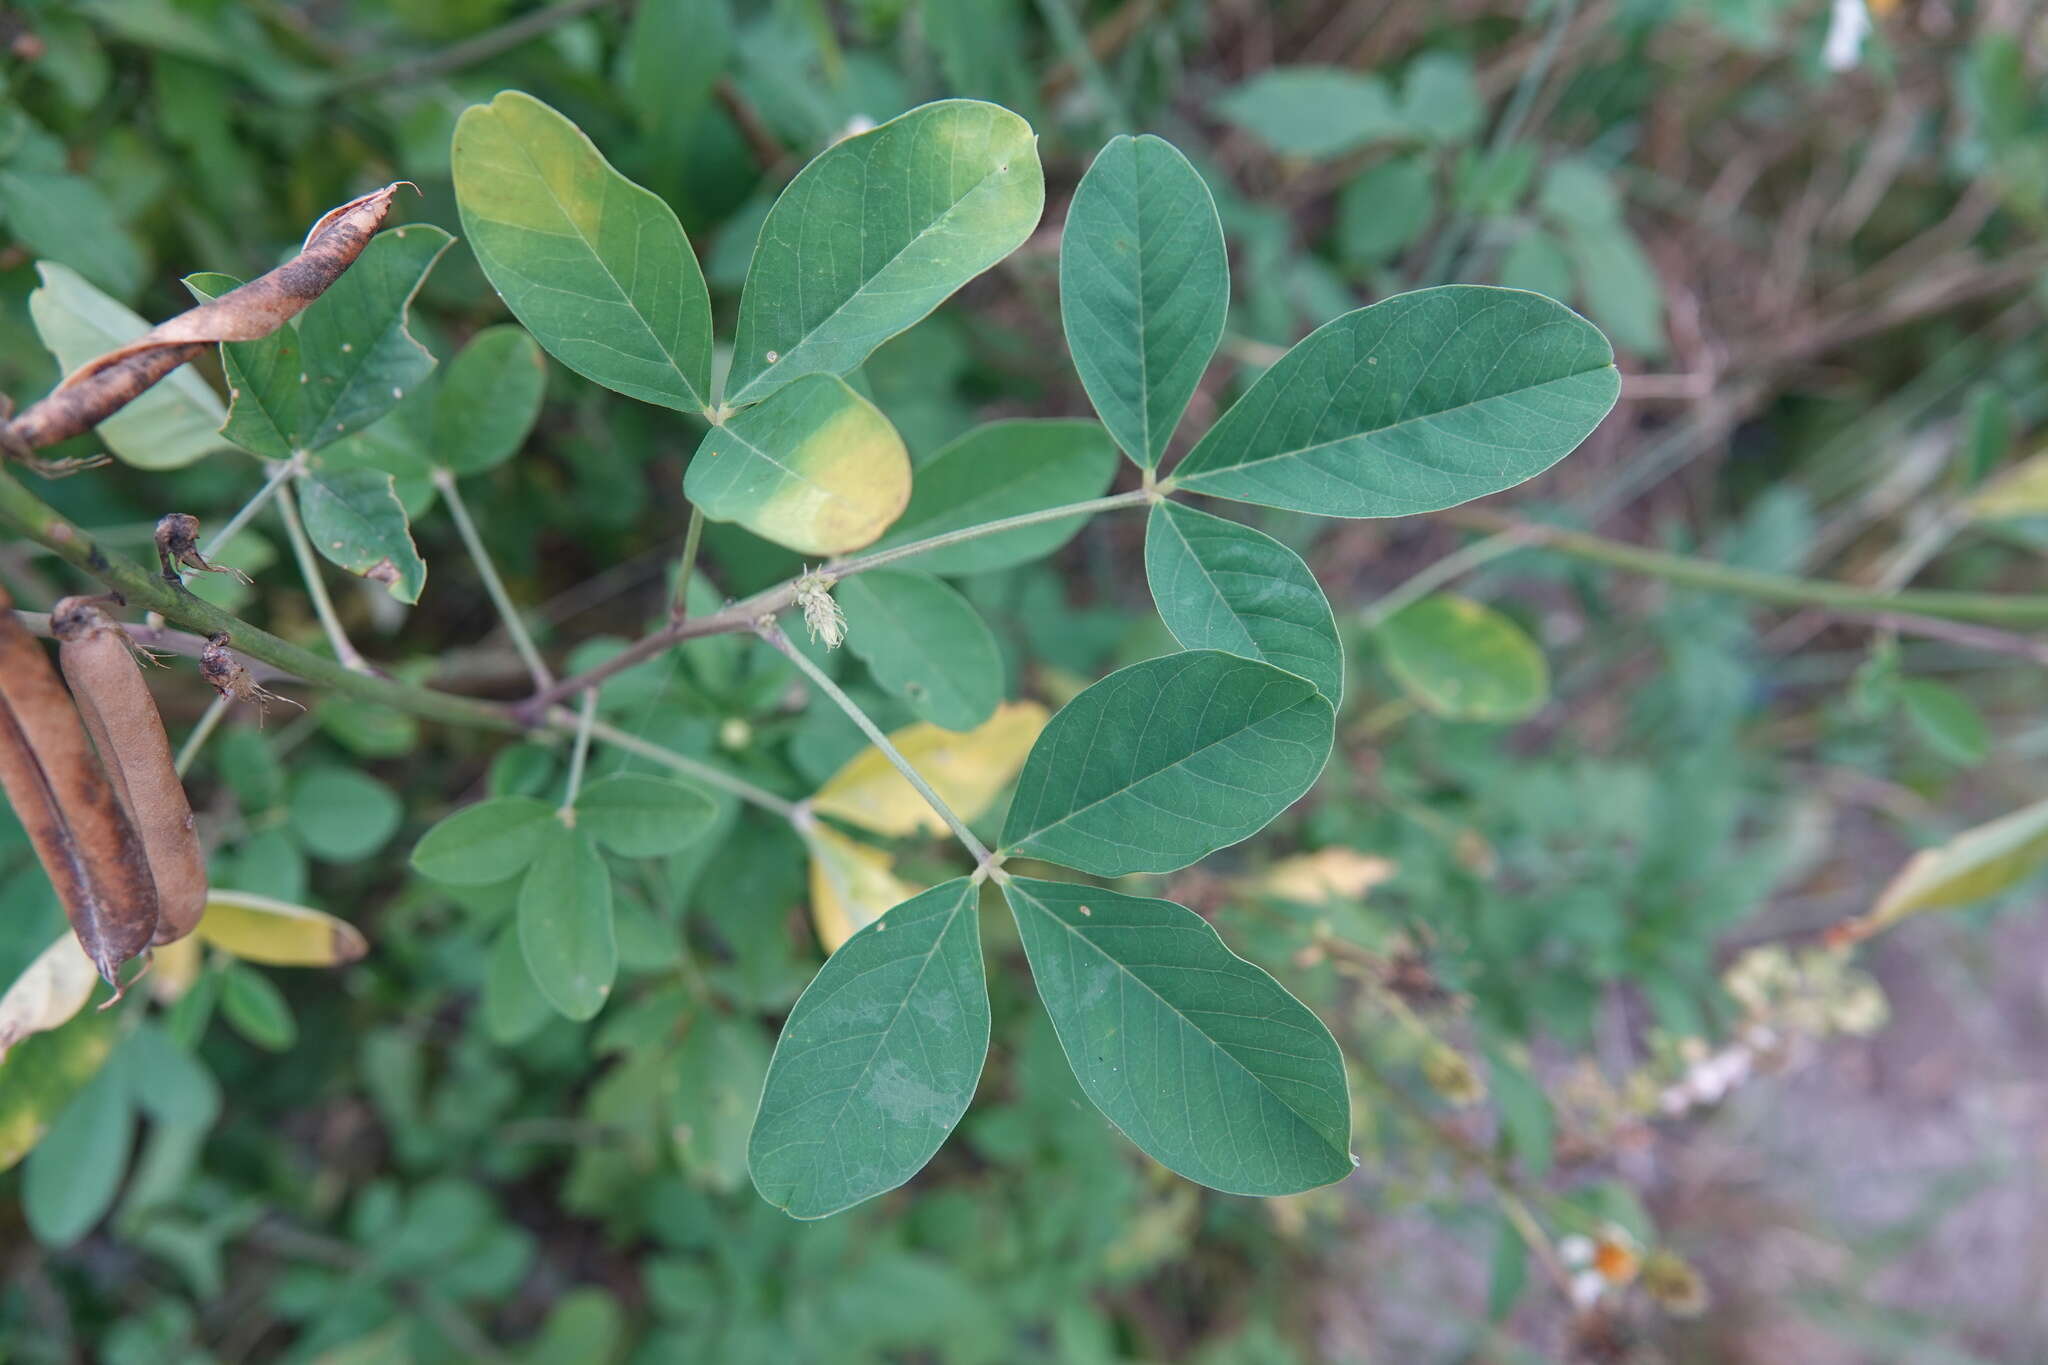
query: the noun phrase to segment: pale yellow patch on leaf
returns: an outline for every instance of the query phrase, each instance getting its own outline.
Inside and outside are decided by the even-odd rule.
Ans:
[[[2048,515],[2048,451],[2043,451],[2019,463],[1976,493],[1968,503],[1972,515],[1980,520],[2003,520]]]
[[[911,490],[911,469],[907,451],[896,429],[873,406],[861,401],[842,408],[783,455],[783,462],[793,473],[745,524],[768,538],[805,554],[838,554],[861,548],[878,539],[906,508]]]
[[[55,1029],[73,1018],[86,1005],[99,974],[73,934],[67,931],[33,960],[0,999],[0,1060],[14,1044],[33,1034]]]
[[[894,860],[884,851],[859,842],[821,826],[806,836],[812,855],[810,870],[811,914],[817,936],[828,954],[836,951],[847,939],[896,905],[925,890],[894,875]]]
[[[355,926],[324,912],[244,892],[213,890],[195,935],[232,956],[254,963],[283,966],[338,966],[359,960],[368,950],[367,940]]]
[[[1922,910],[1959,907],[1991,897],[2018,884],[2048,860],[2048,801],[2043,801],[1967,831],[1939,846],[1918,851],[1895,876],[1867,914],[1836,926],[1829,935],[1831,943],[1858,942]]]
[[[1046,709],[1033,701],[1003,703],[989,720],[969,732],[952,732],[923,721],[903,728],[889,736],[893,744],[964,821],[979,818],[1017,774],[1048,717]],[[879,751],[870,746],[851,760],[812,797],[812,808],[884,835],[900,837],[922,832],[937,834],[947,830],[943,821]]]
[[[174,1003],[184,995],[198,978],[204,959],[200,941],[190,935],[155,949],[151,969],[146,981],[152,1000],[166,1006]]]

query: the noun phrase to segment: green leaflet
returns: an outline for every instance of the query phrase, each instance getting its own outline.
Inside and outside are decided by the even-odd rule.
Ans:
[[[222,969],[219,1005],[223,1018],[250,1043],[271,1052],[286,1052],[294,1045],[298,1037],[297,1021],[283,995],[265,975],[237,961]]]
[[[434,461],[459,477],[483,473],[511,457],[525,441],[538,417],[546,382],[545,360],[531,336],[520,327],[505,325],[485,329],[472,337],[444,371],[434,397],[431,454]]]
[[[434,881],[453,886],[486,886],[503,882],[525,870],[535,855],[546,823],[554,819],[554,808],[544,802],[525,796],[507,796],[470,805],[441,820],[422,837],[409,860],[416,871]]]
[[[866,133],[835,143],[804,168],[778,198],[762,226],[743,292],[727,395],[728,404],[753,403],[804,374],[847,374],[886,340],[921,320],[960,287],[1013,252],[1038,224],[1045,193],[1034,133],[1024,119],[1000,107],[971,100],[947,100],[921,106]]]
[[[1335,706],[1342,698],[1344,658],[1331,607],[1307,565],[1289,548],[1255,529],[1166,501],[1154,504],[1148,520],[1145,555],[1148,582],[1163,621],[1182,646],[1191,649],[1215,649],[1265,661],[1308,679]]]
[[[537,831],[537,848],[518,898],[517,921],[522,951],[537,989],[557,1011],[573,1020],[589,1020],[604,1006],[617,971],[617,949],[614,934],[611,878],[590,833],[551,821]]]
[[[118,1057],[85,1084],[56,1117],[43,1141],[30,1152],[24,1165],[21,1193],[22,1213],[37,1241],[47,1247],[66,1248],[84,1237],[111,1208],[128,1165],[136,1127],[134,1088]]]
[[[219,432],[227,412],[217,395],[193,367],[185,364],[101,423],[96,431],[112,453],[129,465],[156,470],[183,467],[215,450],[229,448]],[[104,293],[68,266],[46,260],[37,266],[42,284],[29,295],[29,308],[38,335],[67,374],[92,358],[141,337],[151,326],[145,319]]]
[[[54,1030],[25,1038],[11,1046],[0,1070],[0,1172],[13,1167],[39,1143],[70,1101],[106,1064],[118,1040],[116,1016],[88,1009]]]
[[[905,700],[914,714],[947,730],[968,731],[989,717],[1002,697],[1004,674],[999,646],[981,617],[959,592],[927,574],[879,570],[846,578],[834,591],[846,619],[846,645],[866,663],[881,687]]]
[[[141,251],[120,222],[112,202],[93,179],[69,173],[60,166],[43,167],[22,160],[0,168],[0,211],[11,237],[35,255],[63,263],[117,297],[135,297],[144,281],[146,269]]]
[[[1455,285],[1414,291],[1341,316],[1312,333],[1267,370],[1200,441],[1174,472],[1173,484],[1205,494],[1323,515],[1379,517],[1438,510],[1516,485],[1550,467],[1579,444],[1612,408],[1620,389],[1607,340],[1590,324],[1550,298],[1492,287]]]
[[[1229,1193],[1268,1196],[1294,1193],[1345,1178],[1355,1165],[1349,1150],[1350,1108],[1342,1055],[1326,1026],[1267,973],[1231,952],[1206,920],[1175,903],[1065,883],[1011,877],[1004,887],[1041,997],[1074,1073],[1091,1102],[1150,1157],[1191,1180]]]
[[[583,787],[574,803],[579,823],[600,845],[625,857],[655,857],[676,853],[704,835],[715,821],[717,809],[710,797],[696,787],[677,781],[645,774],[620,773],[598,779]]]
[[[412,539],[409,519],[395,486],[394,476],[379,469],[308,470],[295,480],[308,537],[322,556],[353,574],[381,583],[399,600],[417,604],[427,571]]]
[[[709,407],[712,345],[709,298],[701,271],[674,212],[660,198],[617,173],[573,122],[525,93],[506,91],[464,112],[452,138],[452,173],[464,231],[494,288],[542,346],[577,373],[627,396],[684,412]]]
[[[1323,65],[1273,67],[1224,93],[1211,104],[1214,113],[1248,132],[1282,155],[1319,159],[1335,157],[1376,141],[1404,136],[1409,130],[1387,82],[1381,77]]]
[[[796,1218],[822,1218],[902,1185],[926,1164],[958,1123],[976,1089],[988,1048],[990,1021],[977,918],[979,886],[960,877],[903,902],[847,940],[820,971],[793,1008],[774,1053],[748,1148],[748,1168],[761,1195]]]
[[[1451,593],[1422,598],[1378,625],[1374,634],[1390,671],[1414,700],[1429,711],[1450,719],[1503,723],[1525,719],[1549,699],[1548,667],[1540,648],[1514,621],[1488,606]]]
[[[1156,467],[1221,338],[1229,302],[1229,269],[1220,220],[1207,186],[1182,153],[1160,138],[1116,137],[1101,150],[1076,191],[1061,237],[1060,300],[1064,330],[1076,369],[1098,414],[1124,451],[1144,469]]]
[[[908,501],[911,479],[909,459],[900,437],[880,411],[835,375],[813,374],[777,389],[766,401],[745,409],[708,431],[685,473],[684,494],[712,520],[733,521],[767,539],[805,554],[835,554],[867,546],[896,518]]]
[[[1305,793],[1320,772],[1334,743],[1334,709],[1309,681],[1270,665],[1212,650],[1194,650],[1133,664],[1093,684],[1059,711],[1040,734],[1020,775],[1001,839],[1005,854],[1044,859],[1100,876],[1170,872],[1257,832]]]
[[[885,548],[1104,495],[1117,469],[1116,449],[1104,428],[1095,422],[1067,419],[1013,419],[987,423],[951,442],[917,470],[908,505],[876,548]],[[947,576],[996,571],[1040,558],[1063,546],[1087,520],[1078,515],[998,533],[926,552],[907,562],[919,571]]]
[[[413,224],[377,234],[350,268],[292,323],[257,341],[223,343],[221,349],[232,402],[223,434],[241,448],[268,459],[285,459],[298,452],[315,450],[375,423],[434,371],[435,359],[407,330],[407,311],[426,276],[453,239],[444,231],[429,224]],[[187,285],[204,298],[218,297],[237,283],[228,276],[207,274],[188,277]]]

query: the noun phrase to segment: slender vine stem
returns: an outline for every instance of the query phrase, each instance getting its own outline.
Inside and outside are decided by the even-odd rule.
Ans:
[[[674,588],[669,617],[671,624],[679,624],[688,618],[688,592],[695,570],[704,518],[700,507],[693,504],[690,509],[680,563]]]
[[[1655,577],[1686,586],[1741,595],[1779,605],[1897,616],[1921,616],[1945,620],[2020,627],[2048,625],[2048,596],[1927,590],[1885,591],[1740,568],[1691,557],[1650,550],[1567,529],[1522,522],[1495,512],[1467,507],[1447,515],[1458,524],[1488,532],[1514,531],[1535,545],[1581,559]]]
[[[593,688],[583,695],[576,726],[570,766],[563,800],[560,809],[565,821],[570,818],[583,781],[596,713],[600,689]]]
[[[906,759],[874,721],[808,657],[794,647],[772,619],[764,619],[756,629],[761,638],[791,661],[811,682],[853,720],[871,742],[905,778],[951,829],[956,837],[975,859],[978,869],[988,868],[995,862],[992,853],[967,827],[965,823]]]
[[[797,808],[793,803],[714,766],[681,754],[593,717],[589,727],[592,738],[644,758],[723,791],[792,822],[798,818]],[[547,725],[556,731],[573,734],[583,722],[565,707],[556,707],[547,716]]]
[[[306,532],[291,491],[281,485],[274,492],[303,579],[316,615],[339,661],[352,672],[367,673],[370,667],[348,638],[324,582],[318,557]]]
[[[462,540],[517,652],[525,663],[537,689],[545,690],[553,685],[553,676],[526,628],[517,605],[512,601],[459,491],[457,477],[448,469],[436,469],[433,478]]]
[[[210,559],[233,539],[280,491],[288,479],[302,467],[297,457],[289,460],[276,462],[264,484],[221,528],[212,535],[201,551],[203,557]]]
[[[797,579],[791,579],[711,614],[674,623],[649,634],[598,666],[560,681],[517,706],[514,711],[524,719],[544,715],[547,709],[688,639],[715,634],[755,630],[761,618],[774,616],[795,603]],[[962,542],[1010,530],[1154,501],[1160,491],[1140,489],[1010,517],[849,558],[830,561],[811,573],[835,581]]]
[[[174,771],[180,778],[184,776],[225,715],[230,703],[226,694],[216,697],[195,725],[176,755],[174,762]]]

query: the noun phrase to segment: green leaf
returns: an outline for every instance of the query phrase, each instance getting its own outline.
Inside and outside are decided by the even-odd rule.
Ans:
[[[310,470],[297,476],[296,485],[308,538],[324,558],[351,573],[383,585],[400,601],[417,604],[427,571],[411,537],[409,520],[390,473],[372,469]]]
[[[459,477],[483,473],[511,457],[526,440],[538,416],[546,386],[545,360],[531,336],[520,327],[503,325],[482,330],[468,342],[449,365],[440,382],[433,409],[431,450],[438,464]]]
[[[1265,663],[1200,649],[1125,667],[1084,690],[1048,722],[1026,760],[1000,841],[1008,854],[1045,859],[1100,876],[1170,872],[1259,831],[1309,789],[1328,758],[1334,735],[1333,707],[1307,680]]]
[[[232,402],[224,435],[241,448],[269,459],[286,459],[298,452],[316,450],[377,421],[433,372],[436,361],[407,331],[407,310],[426,276],[453,239],[437,226],[414,224],[377,234],[350,268],[291,324],[260,340],[224,344],[221,349]],[[194,275],[186,281],[201,297],[216,297],[235,284],[228,276]]]
[[[304,770],[293,782],[289,805],[293,828],[312,855],[333,862],[354,862],[374,854],[395,833],[403,814],[403,806],[388,786],[354,769],[318,764]]]
[[[727,402],[753,403],[802,375],[849,373],[883,342],[921,320],[956,290],[1022,245],[1039,221],[1045,193],[1034,133],[1024,119],[1000,107],[964,99],[925,104],[866,133],[835,143],[804,168],[778,198],[762,227],[742,295]]]
[[[1307,565],[1290,548],[1252,528],[1166,501],[1154,504],[1148,522],[1145,555],[1148,583],[1163,621],[1184,649],[1213,649],[1265,661],[1309,680],[1335,706],[1342,698],[1344,659],[1331,607]]]
[[[62,170],[17,162],[0,169],[0,211],[12,237],[34,255],[66,264],[101,288],[119,297],[134,297],[144,280],[145,266],[141,252],[120,223],[110,200],[93,180]]]
[[[1663,292],[1661,280],[1633,234],[1619,223],[1602,229],[1566,228],[1566,241],[1575,260],[1585,309],[1625,350],[1654,359],[1665,351]]]
[[[297,1040],[297,1024],[288,1003],[266,975],[239,963],[230,963],[223,969],[220,1007],[223,1018],[251,1043],[272,1052],[287,1052]]]
[[[1012,877],[1004,887],[1040,994],[1074,1073],[1091,1102],[1148,1155],[1186,1178],[1228,1193],[1267,1196],[1290,1194],[1339,1180],[1351,1173],[1350,1108],[1342,1055],[1324,1023],[1264,971],[1232,953],[1205,919],[1174,903],[1064,883]]]
[[[715,821],[718,807],[705,792],[686,783],[645,774],[621,773],[597,779],[582,787],[575,804],[578,822],[599,844],[622,857],[643,858],[672,855],[703,837]]]
[[[766,401],[741,411],[707,433],[686,471],[684,495],[713,520],[735,522],[771,541],[806,554],[835,554],[867,546],[903,511],[910,493],[910,463],[900,437],[880,411],[835,375],[813,374],[777,389]]]
[[[1355,269],[1370,269],[1417,241],[1428,227],[1435,212],[1434,178],[1427,158],[1409,155],[1380,162],[1349,181],[1339,195],[1334,243],[1342,260]]]
[[[504,90],[489,103],[468,108],[457,123],[452,146],[452,172],[463,228],[491,284],[541,345],[576,373],[628,396],[684,412],[709,408],[712,347],[710,302],[700,268],[673,210],[657,196],[620,175],[571,121],[525,93]]]
[[[537,832],[538,846],[518,899],[518,923],[521,946],[537,989],[558,1012],[574,1020],[588,1020],[602,1008],[611,990],[617,967],[610,875],[590,833],[554,822]]]
[[[101,423],[96,430],[108,449],[125,463],[138,468],[157,470],[179,468],[230,444],[219,434],[227,412],[217,395],[193,367],[185,364]],[[42,284],[29,295],[29,308],[37,333],[67,374],[87,361],[138,338],[151,328],[145,319],[101,291],[68,266],[46,261],[37,266]]]
[[[1435,49],[1415,58],[1403,75],[1401,117],[1415,136],[1443,145],[1466,141],[1477,135],[1485,116],[1485,103],[1477,85],[1471,59],[1461,53]]]
[[[713,1012],[696,1017],[674,1060],[675,1085],[669,1104],[669,1124],[678,1163],[699,1182],[723,1192],[737,1191],[746,1182],[748,1138],[759,1106],[771,1048],[762,1028],[751,1016],[742,1018]]]
[[[1385,80],[1330,66],[1303,65],[1273,68],[1223,94],[1210,106],[1217,115],[1252,134],[1277,153],[1315,159],[1332,158],[1383,139],[1401,136],[1407,130]]]
[[[516,922],[499,932],[488,954],[481,1000],[482,1017],[487,1034],[496,1044],[507,1047],[526,1040],[556,1017],[553,1008],[540,993],[526,964]]]
[[[1921,679],[1900,682],[1898,696],[1907,717],[1932,751],[1954,763],[1968,766],[1982,761],[1990,751],[1992,735],[1982,714],[1965,695],[1945,685]]]
[[[0,1070],[0,1172],[13,1167],[44,1138],[48,1129],[73,1098],[98,1072],[109,1058],[117,1041],[116,1016],[89,1010],[52,1031],[31,1036],[11,1046]]]
[[[598,1288],[586,1286],[571,1289],[556,1300],[539,1335],[518,1356],[523,1365],[602,1365],[616,1358],[624,1330],[623,1317],[617,1301],[610,1293]]]
[[[135,1103],[126,1069],[117,1064],[105,1067],[72,1098],[25,1162],[21,1192],[22,1212],[32,1234],[44,1247],[61,1248],[75,1244],[101,1220],[111,1207],[129,1163],[136,1125]]]
[[[1573,265],[1563,246],[1554,235],[1541,229],[1531,228],[1515,240],[1503,257],[1499,269],[1499,282],[1506,287],[1528,291],[1559,299],[1569,298],[1573,291]]]
[[[833,590],[846,618],[846,645],[867,665],[879,686],[904,699],[914,714],[950,731],[970,730],[989,717],[1001,699],[1005,680],[999,645],[980,616],[959,592],[927,574],[879,570],[846,578]]]
[[[1849,940],[1861,939],[1922,910],[1959,907],[2000,894],[2034,874],[2048,858],[2048,801],[2042,801],[1996,820],[1965,831],[1940,846],[1919,850],[1887,885],[1871,912],[1850,923]]]
[[[964,1114],[979,1080],[988,1048],[991,1024],[978,927],[979,884],[959,877],[903,902],[851,937],[827,962],[792,1009],[774,1053],[748,1147],[748,1167],[762,1196],[797,1219],[823,1218],[902,1185],[930,1160]]]
[[[1547,664],[1539,647],[1514,621],[1488,606],[1453,594],[1433,594],[1406,607],[1376,627],[1375,636],[1390,671],[1416,702],[1437,715],[1456,720],[1508,723],[1526,718],[1546,702],[1550,691]]]
[[[417,844],[409,860],[416,871],[434,881],[453,886],[482,886],[499,884],[524,871],[535,855],[546,823],[555,819],[553,806],[524,796],[509,796],[477,803],[449,815],[429,830]]]
[[[1221,338],[1230,297],[1229,267],[1220,220],[1206,183],[1172,144],[1150,135],[1114,138],[1103,148],[1076,190],[1060,241],[1060,306],[1070,353],[1091,402],[1122,449],[1144,469],[1156,468]]]
[[[1516,485],[1550,467],[1579,444],[1611,409],[1620,391],[1611,350],[1597,329],[1552,299],[1492,287],[1454,285],[1406,293],[1339,317],[1312,333],[1267,370],[1184,459],[1171,481],[1191,491],[1322,515],[1376,518],[1442,509]]]
[[[1117,468],[1116,447],[1098,423],[1067,419],[1013,419],[989,423],[962,435],[918,468],[908,505],[876,548],[886,548],[1101,496],[1106,492]],[[920,571],[946,576],[989,572],[1012,567],[1050,554],[1072,538],[1088,518],[1076,515],[981,537],[924,553],[907,562]]]

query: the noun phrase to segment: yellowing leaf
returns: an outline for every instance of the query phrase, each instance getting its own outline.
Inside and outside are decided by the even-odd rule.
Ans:
[[[9,1048],[31,1034],[52,1030],[69,1021],[86,1005],[99,974],[73,934],[67,931],[33,960],[0,999],[0,1059],[4,1059]]]
[[[810,870],[811,911],[815,932],[828,954],[836,951],[847,939],[893,907],[926,889],[903,881],[894,874],[894,860],[885,852],[820,826],[806,835],[812,855]]]
[[[1968,505],[1972,514],[1979,520],[2001,520],[2048,515],[2048,451],[2043,451],[2014,466],[1971,498]]]
[[[1921,910],[1958,907],[1990,897],[2019,883],[2048,859],[2048,801],[2042,801],[2009,815],[1967,831],[1942,845],[1917,852],[1889,883],[1869,913],[1837,926],[1828,937],[1836,944],[1859,942]]]
[[[1395,875],[1398,867],[1389,859],[1340,846],[1332,846],[1277,861],[1252,883],[1252,889],[1262,894],[1312,905],[1360,898]]]
[[[1044,707],[1034,702],[1005,702],[988,721],[970,731],[958,734],[921,721],[891,734],[891,742],[965,821],[978,818],[1015,776],[1049,716]],[[881,834],[900,837],[919,832],[944,833],[945,823],[879,751],[870,746],[850,760],[812,797],[812,808]]]
[[[339,966],[359,960],[368,950],[367,940],[355,926],[323,912],[244,892],[213,890],[195,934],[230,955],[250,962],[283,966]]]
[[[147,982],[152,1000],[159,1004],[168,1006],[181,998],[197,979],[204,962],[201,942],[196,936],[188,936],[156,948]]]

